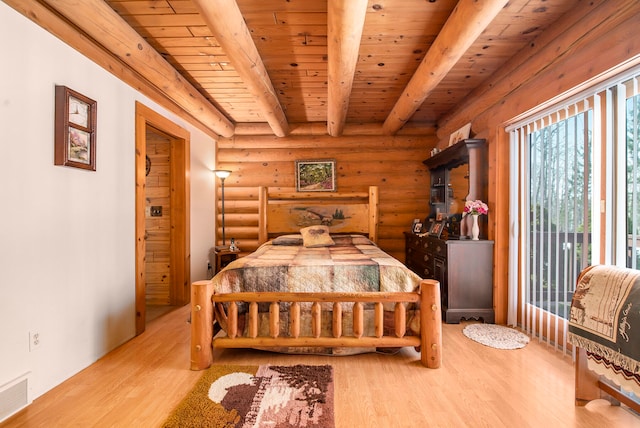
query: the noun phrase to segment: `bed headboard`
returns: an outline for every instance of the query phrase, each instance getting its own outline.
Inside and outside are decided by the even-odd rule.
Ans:
[[[332,233],[359,233],[368,235],[370,240],[377,244],[378,234],[378,186],[370,186],[368,192],[343,193],[335,192],[269,192],[268,187],[259,187],[259,240],[261,244],[278,235],[298,233],[301,228],[312,225],[323,224],[328,225]]]

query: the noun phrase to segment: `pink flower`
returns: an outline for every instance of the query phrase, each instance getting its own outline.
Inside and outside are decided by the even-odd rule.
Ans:
[[[473,215],[486,215],[488,212],[488,207],[485,203],[480,200],[476,200],[472,201],[468,199],[465,203],[464,212]]]

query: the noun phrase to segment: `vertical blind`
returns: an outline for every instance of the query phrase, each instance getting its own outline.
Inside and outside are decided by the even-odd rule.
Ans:
[[[520,165],[523,173],[521,177],[520,214],[525,220],[520,231],[521,245],[522,287],[520,291],[520,325],[533,336],[552,338],[564,336],[566,323],[557,322],[558,317],[567,320],[573,289],[578,273],[588,264],[591,252],[591,224],[589,215],[591,208],[592,169],[593,97],[578,104],[571,105],[529,123],[515,130],[512,135],[513,142],[518,145],[521,154]]]
[[[550,107],[507,128],[511,136],[510,244],[509,303],[508,324],[520,326],[530,334],[566,351],[566,331],[571,301],[577,277],[581,270],[591,264],[607,263],[640,268],[640,142],[640,118],[639,69],[634,69],[582,92],[558,105]]]
[[[626,110],[624,131],[626,138],[626,149],[624,153],[624,160],[626,167],[623,173],[619,174],[620,188],[624,186],[626,193],[625,207],[627,215],[621,218],[618,223],[626,225],[626,240],[621,240],[620,245],[616,247],[619,254],[626,256],[626,266],[635,269],[640,269],[640,107],[639,80],[637,76],[620,86],[620,92],[625,94],[624,100]]]

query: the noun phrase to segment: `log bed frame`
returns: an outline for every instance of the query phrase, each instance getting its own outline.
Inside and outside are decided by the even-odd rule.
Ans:
[[[211,280],[193,282],[191,289],[191,370],[207,369],[213,361],[213,348],[325,347],[399,347],[412,346],[421,351],[421,363],[428,368],[437,368],[441,365],[442,331],[442,319],[439,281],[425,278],[414,292],[368,292],[362,293],[312,292],[306,293],[254,292],[215,294]],[[358,193],[312,192],[282,193],[268,193],[267,188],[261,187],[259,193],[260,211],[259,242],[264,242],[274,236],[289,233],[298,233],[299,226],[289,224],[292,209],[299,211],[301,206],[325,206],[331,209],[336,205],[350,213],[356,213],[340,226],[331,228],[332,233],[366,233],[373,242],[377,242],[378,206],[378,188],[372,185],[368,192]],[[405,336],[407,322],[405,304],[411,302],[418,303],[420,307],[420,336]],[[227,318],[227,335],[223,337],[216,336],[214,312],[217,303],[228,303]],[[312,336],[300,336],[300,306],[302,302],[311,303]],[[291,303],[289,337],[279,337],[279,303]],[[269,336],[258,336],[258,303],[270,303],[269,316]],[[353,304],[353,335],[346,336],[341,332],[342,312],[340,303]],[[249,303],[247,338],[238,336],[238,321],[237,302]],[[321,322],[321,303],[333,303],[331,336],[323,336]],[[383,304],[394,304],[394,335],[386,337],[383,333]],[[374,305],[374,336],[364,336],[364,313],[363,306],[366,302]]]

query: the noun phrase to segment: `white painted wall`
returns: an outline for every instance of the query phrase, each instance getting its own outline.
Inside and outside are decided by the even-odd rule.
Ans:
[[[138,100],[188,130],[191,135],[191,240],[192,280],[205,279],[207,256],[214,234],[213,214],[214,206],[213,193],[214,141],[207,135],[161,108],[6,5],[0,2],[0,186],[0,386],[27,372],[31,372],[30,385],[31,399],[37,397],[89,365],[109,351],[133,337],[135,332],[134,215],[134,103]],[[97,101],[97,172],[53,165],[54,89],[55,84],[65,85]],[[41,347],[29,352],[29,331],[40,332]]]

